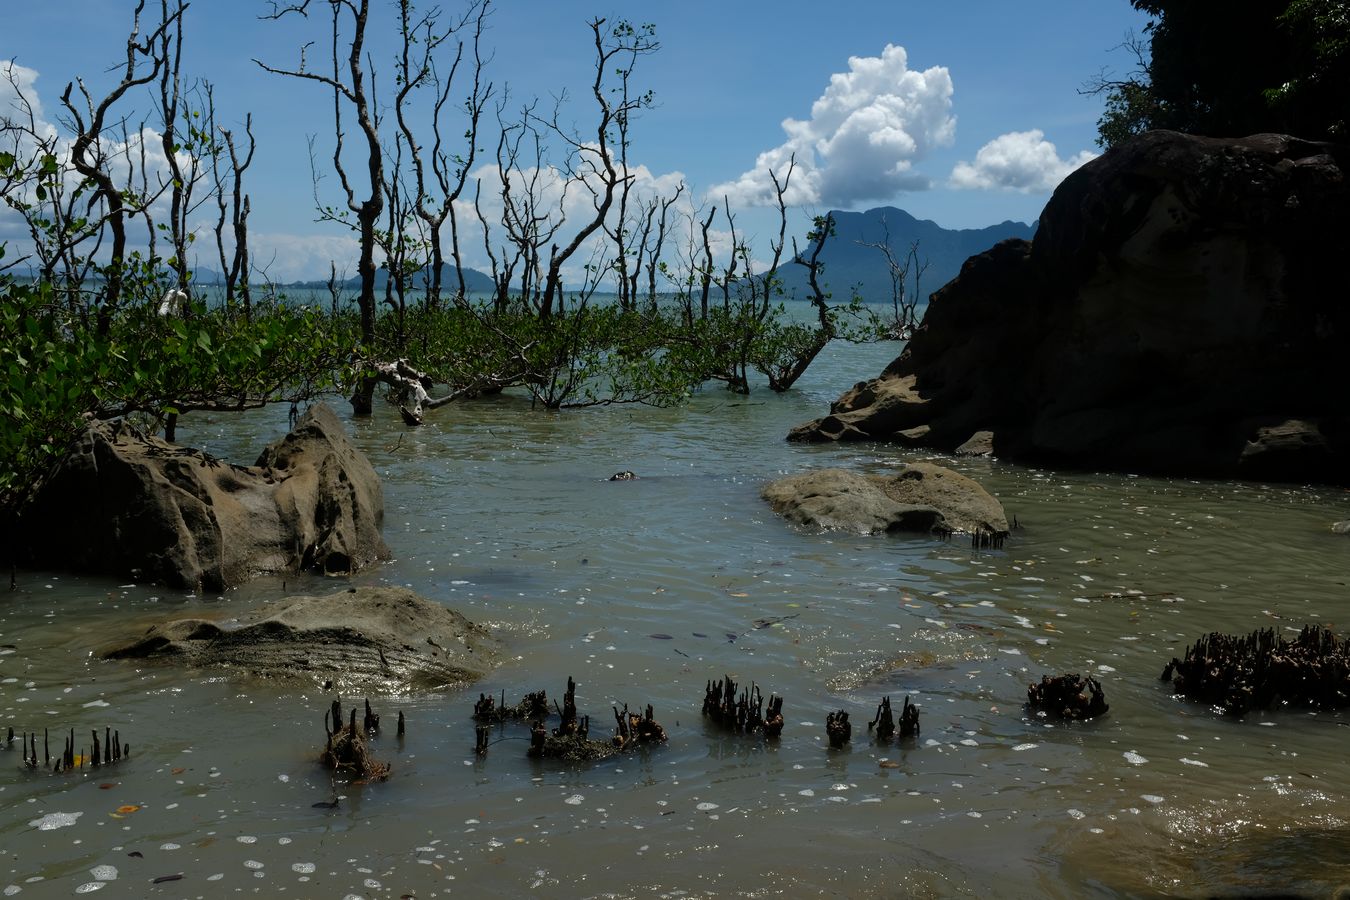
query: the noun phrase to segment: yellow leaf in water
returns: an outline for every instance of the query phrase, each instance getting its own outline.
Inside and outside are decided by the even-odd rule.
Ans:
[[[742,592],[731,592],[729,596],[740,598],[744,598],[749,596],[748,593]]]
[[[137,811],[141,808],[140,805],[129,804],[127,805],[119,806],[116,811],[116,813],[124,815],[133,813]]]

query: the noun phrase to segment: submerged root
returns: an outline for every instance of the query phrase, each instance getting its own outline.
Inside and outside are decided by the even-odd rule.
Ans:
[[[1058,676],[1043,676],[1041,682],[1028,686],[1028,706],[1033,709],[1058,718],[1073,720],[1091,719],[1109,711],[1100,683],[1090,676],[1082,680],[1078,674],[1063,674]]]
[[[768,737],[780,737],[784,722],[782,712],[783,698],[773,695],[769,697],[767,717],[764,708],[764,697],[758,687],[753,682],[748,690],[744,690],[737,697],[737,684],[727,675],[719,682],[707,681],[702,710],[704,715],[716,723],[735,732],[749,734],[761,732]]]
[[[1213,632],[1187,647],[1184,659],[1174,659],[1164,669],[1161,678],[1172,681],[1175,692],[1189,699],[1219,706],[1226,714],[1241,715],[1250,709],[1266,709],[1279,704],[1318,709],[1337,709],[1350,705],[1350,646],[1322,626],[1305,626],[1295,640],[1287,641],[1273,629],[1257,630],[1244,637]]]
[[[533,721],[547,718],[550,713],[546,692],[541,690],[526,694],[516,706],[506,706],[503,690],[500,702],[492,696],[480,693],[480,698],[474,705],[473,718],[478,722],[498,723],[508,721]]]
[[[326,745],[319,758],[320,763],[327,768],[347,774],[355,781],[386,780],[391,772],[391,766],[375,759],[367,746],[368,734],[356,721],[357,710],[352,708],[348,722],[343,724],[340,701],[334,700],[330,709],[325,715]],[[366,702],[366,724],[373,720],[378,728],[378,716],[374,716]]]

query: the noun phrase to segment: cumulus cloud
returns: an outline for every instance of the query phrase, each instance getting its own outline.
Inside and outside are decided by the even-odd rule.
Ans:
[[[950,180],[951,186],[961,189],[1000,189],[1027,192],[1052,191],[1067,175],[1098,155],[1090,151],[1082,151],[1069,159],[1061,159],[1056,148],[1038,128],[1029,131],[1007,133],[987,142],[977,153],[973,163],[962,161],[953,168]]]
[[[12,122],[25,127],[30,127],[42,138],[56,135],[55,127],[45,120],[45,114],[36,89],[36,83],[39,73],[35,70],[18,64],[12,60],[0,60],[0,125],[8,126]]]
[[[933,67],[921,72],[909,69],[905,48],[888,44],[879,57],[849,57],[849,71],[832,75],[827,89],[813,104],[809,120],[787,119],[781,124],[788,138],[783,144],[759,154],[754,167],[732,181],[713,187],[712,196],[727,195],[737,205],[765,205],[775,202],[770,171],[782,179],[793,156],[797,164],[784,200],[790,204],[854,205],[865,200],[887,200],[903,190],[925,190],[930,182],[912,167],[934,148],[952,144],[956,120],[951,114],[952,80],[946,67]]]

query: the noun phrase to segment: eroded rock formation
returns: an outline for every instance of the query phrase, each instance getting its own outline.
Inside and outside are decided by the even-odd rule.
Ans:
[[[195,449],[178,446],[145,434],[124,422],[94,425],[40,491],[20,525],[30,561],[35,565],[162,582],[172,587],[220,590],[260,574],[311,570],[328,573],[349,573],[389,555],[380,533],[383,517],[383,489],[369,461],[349,440],[341,423],[326,405],[310,408],[290,433],[266,448],[253,467],[233,465]]]
[[[814,470],[785,477],[765,485],[760,493],[776,513],[799,525],[869,533],[906,531],[944,535],[959,532],[999,537],[1008,534],[1008,522],[1002,504],[975,481],[947,468],[928,463],[917,462],[906,465],[895,474],[869,475],[836,468]]]
[[[451,609],[398,587],[356,587],[325,596],[294,596],[266,606],[238,620],[214,621],[201,618],[176,619],[153,627],[135,639],[103,654],[108,659],[152,659],[194,668],[221,668],[256,678],[299,681],[350,695],[363,692],[390,693],[463,685],[476,681],[496,666],[501,645],[487,631]]]

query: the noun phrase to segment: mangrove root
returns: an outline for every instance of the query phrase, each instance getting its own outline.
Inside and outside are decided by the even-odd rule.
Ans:
[[[767,720],[764,711],[764,697],[753,681],[748,691],[743,691],[737,696],[737,686],[730,676],[724,676],[721,682],[707,681],[702,713],[716,723],[735,732],[749,734],[760,732],[769,737],[780,737],[784,722],[782,714],[783,699],[774,695],[770,695]]]
[[[621,711],[615,706],[616,731],[609,741],[589,739],[589,716],[578,716],[576,704],[576,683],[570,676],[560,712],[560,725],[550,733],[544,723],[544,716],[536,717],[532,724],[530,745],[528,753],[531,757],[586,761],[600,760],[648,744],[665,742],[667,738],[665,730],[654,718],[653,708],[649,703],[641,716],[630,712],[626,703]],[[547,715],[547,708],[542,691],[528,696],[521,704],[534,703]]]
[[[851,740],[851,726],[847,711],[840,710],[826,715],[826,732],[831,748],[841,748]]]
[[[1241,715],[1250,709],[1263,709],[1278,705],[1334,710],[1350,705],[1350,646],[1324,627],[1308,625],[1290,642],[1271,629],[1255,631],[1244,637],[1213,632],[1187,647],[1183,660],[1174,659],[1165,668],[1160,678],[1172,681],[1175,692],[1185,698],[1218,706],[1229,715]]]
[[[1031,684],[1028,688],[1028,704],[1031,708],[1059,718],[1077,720],[1094,718],[1107,712],[1109,707],[1105,700],[1100,683],[1090,676],[1083,680],[1076,674],[1064,674],[1055,677],[1043,676],[1040,684]]]
[[[526,695],[519,703],[510,707],[506,706],[503,691],[500,703],[492,695],[480,694],[479,700],[474,704],[473,717],[478,722],[533,721],[547,719],[550,714],[549,704],[544,689]]]
[[[349,774],[355,781],[383,780],[388,778],[391,768],[389,764],[378,761],[371,754],[367,746],[368,734],[357,726],[355,707],[350,712],[349,722],[344,725],[340,700],[334,699],[325,717],[326,746],[320,757],[321,764],[328,768]],[[367,700],[367,722],[372,717]],[[376,724],[379,716],[374,716]]]
[[[101,740],[97,730],[91,730],[91,748],[77,746],[75,729],[70,729],[64,740],[64,747],[54,763],[51,756],[48,731],[44,728],[42,757],[40,761],[36,740],[36,732],[25,732],[19,737],[23,764],[28,769],[50,768],[53,773],[76,771],[104,766],[119,762],[130,754],[130,746],[121,741],[119,732],[106,727]],[[9,728],[7,746],[11,746],[15,739],[14,730]]]
[[[887,744],[896,733],[897,727],[893,715],[889,697],[883,697],[877,709],[876,717],[868,725],[869,732],[875,730],[876,741]],[[909,696],[905,696],[899,724],[899,737],[903,739],[917,736],[919,732],[918,706],[910,703]]]

